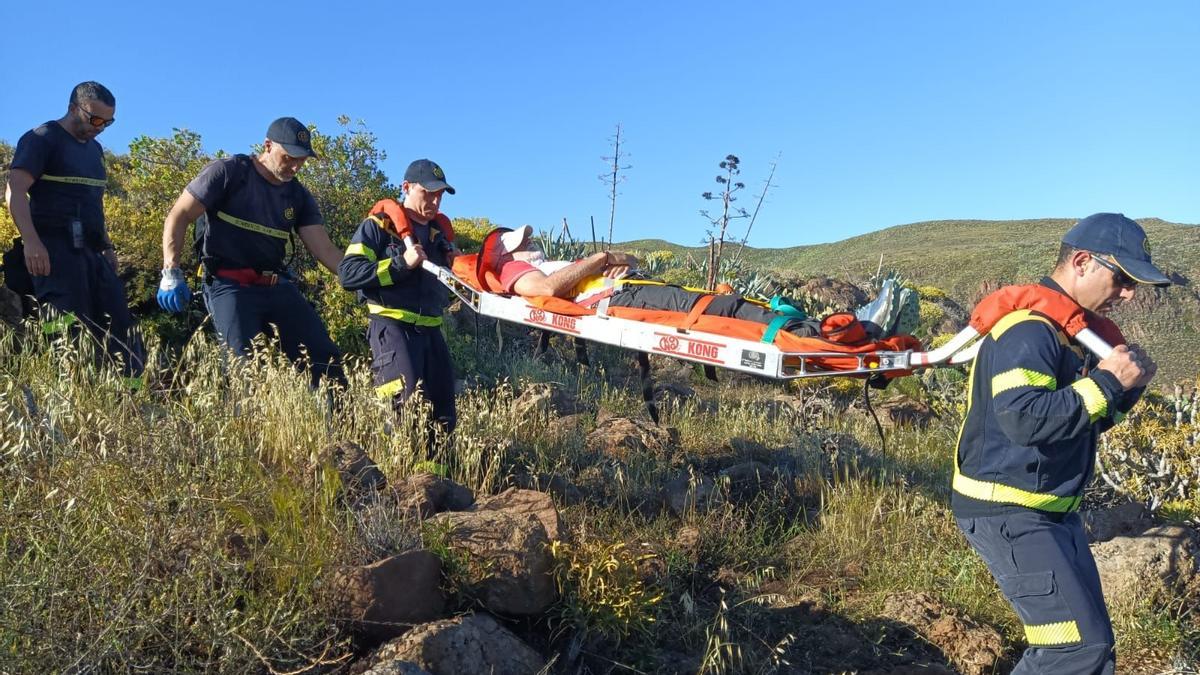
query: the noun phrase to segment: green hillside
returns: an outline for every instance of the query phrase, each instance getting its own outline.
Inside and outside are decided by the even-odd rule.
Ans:
[[[884,267],[897,270],[914,284],[938,286],[962,303],[970,304],[977,300],[985,284],[1034,282],[1050,269],[1062,234],[1075,222],[1071,218],[1010,221],[959,220],[923,222],[897,226],[833,243],[777,249],[748,247],[744,257],[753,267],[795,274],[825,275],[856,280],[870,275],[877,268],[882,254]],[[1165,290],[1144,289],[1130,306],[1121,308],[1114,317],[1132,340],[1145,344],[1161,365],[1160,383],[1195,376],[1200,358],[1192,347],[1200,343],[1200,295],[1191,281],[1200,277],[1200,226],[1172,223],[1156,219],[1141,219],[1154,247],[1154,259],[1165,270],[1187,284]],[[660,240],[636,240],[621,245],[629,249],[645,251],[663,249],[702,260],[705,248],[677,246]]]

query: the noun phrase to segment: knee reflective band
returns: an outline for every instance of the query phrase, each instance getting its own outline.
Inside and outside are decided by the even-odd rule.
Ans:
[[[48,335],[54,335],[66,332],[69,327],[77,322],[78,320],[74,313],[68,312],[56,318],[43,322],[42,327],[43,334]]]
[[[1065,621],[1049,624],[1024,626],[1028,644],[1033,647],[1044,646],[1058,646],[1078,643],[1082,641],[1076,621]]]
[[[404,378],[398,378],[376,387],[375,391],[378,398],[389,398],[401,392],[404,388]]]
[[[442,316],[426,316],[416,312],[400,309],[389,308],[379,305],[368,303],[369,314],[390,318],[420,326],[430,327],[439,326],[444,322]]]
[[[1095,381],[1089,377],[1084,378],[1072,383],[1071,387],[1081,398],[1089,414],[1090,421],[1094,422],[1108,414],[1107,400]]]
[[[95,187],[106,187],[106,180],[74,176],[56,176],[44,174],[38,179],[64,183],[85,185]]]

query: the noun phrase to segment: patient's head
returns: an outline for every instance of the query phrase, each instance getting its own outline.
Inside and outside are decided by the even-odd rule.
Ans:
[[[514,259],[535,265],[546,260],[545,255],[539,244],[531,236],[531,225],[523,225],[500,236],[501,247]]]

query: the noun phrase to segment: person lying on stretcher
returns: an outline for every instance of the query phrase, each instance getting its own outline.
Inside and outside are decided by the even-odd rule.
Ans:
[[[672,311],[687,313],[706,292],[647,279],[637,271],[638,259],[627,253],[609,251],[596,253],[574,262],[547,260],[539,245],[530,235],[532,227],[525,225],[499,236],[500,251],[496,257],[497,274],[504,292],[526,297],[551,296],[571,300],[581,306],[593,308],[607,299],[609,306]],[[918,297],[912,290],[898,288],[893,279],[887,279],[878,298],[854,311],[872,340],[898,333],[908,334],[916,328],[918,316]],[[820,336],[820,320],[812,318],[786,301],[769,303],[754,301],[733,293],[716,295],[703,314],[728,317],[769,325],[781,316],[791,317],[780,328],[801,337]]]

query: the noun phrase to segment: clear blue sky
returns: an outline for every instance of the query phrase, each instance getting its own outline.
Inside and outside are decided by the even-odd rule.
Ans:
[[[783,246],[831,241],[901,223],[935,219],[1077,217],[1105,209],[1190,223],[1200,221],[1200,2],[648,2],[616,1],[255,3],[214,0],[201,3],[2,3],[0,18],[6,64],[0,79],[0,138],[14,143],[27,128],[61,115],[71,85],[90,78],[106,83],[118,97],[117,122],[100,140],[119,153],[137,135],[166,136],[177,126],[200,132],[208,150],[242,151],[262,139],[270,119],[288,114],[331,132],[340,113],[365,121],[389,156],[384,168],[397,183],[409,160],[427,156],[441,163],[458,192],[443,204],[451,216],[485,216],[503,224],[549,228],[568,218],[573,230],[585,232],[589,215],[606,228],[609,202],[599,176],[615,124],[623,125],[630,167],[617,204],[616,240],[657,237],[694,245],[704,233],[701,192],[716,188],[717,163],[728,153],[740,155],[746,187],[740,204],[750,209],[773,158],[782,153],[773,188],[751,235],[752,246]]]

